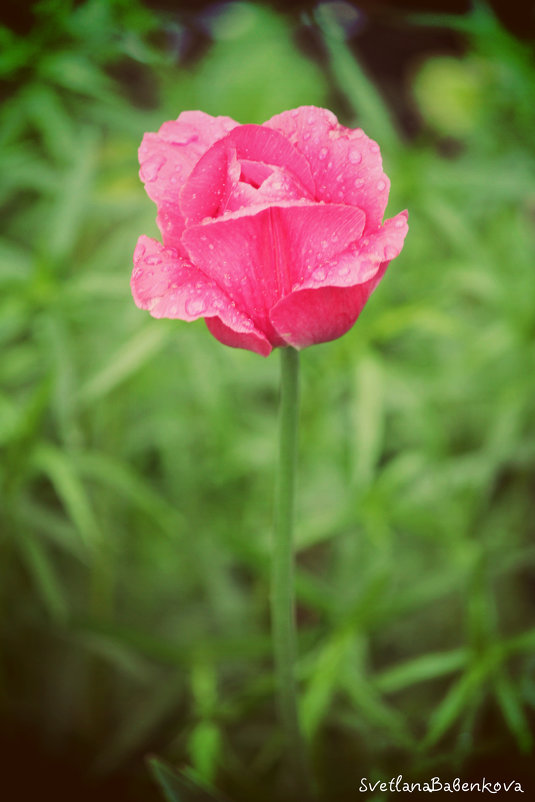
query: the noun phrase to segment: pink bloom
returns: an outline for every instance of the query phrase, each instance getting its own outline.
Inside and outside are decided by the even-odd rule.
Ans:
[[[406,211],[382,223],[389,192],[389,180],[383,172],[379,146],[360,130],[342,127],[330,111],[314,107],[303,107],[277,115],[261,125],[240,125],[228,117],[212,117],[200,111],[182,112],[177,120],[164,123],[157,134],[146,133],[139,150],[140,176],[158,209],[157,221],[164,243],[141,235],[135,250],[131,287],[136,304],[156,317],[178,318],[189,321],[203,316],[211,333],[225,345],[244,348],[267,356],[274,347],[290,345],[299,348],[338,338],[353,326],[372,291],[381,279],[391,259],[400,253],[408,228]]]

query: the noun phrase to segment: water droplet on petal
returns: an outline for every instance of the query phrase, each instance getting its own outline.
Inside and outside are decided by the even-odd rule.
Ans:
[[[199,297],[195,297],[186,300],[186,310],[188,314],[193,316],[198,315],[202,315],[206,308],[206,304],[203,298]]]
[[[327,148],[323,147],[319,152],[318,157],[320,160],[324,160],[326,158],[327,154],[328,153]]]
[[[349,161],[353,164],[359,164],[362,160],[362,154],[359,152],[361,151],[353,150],[349,152]]]
[[[325,280],[326,276],[326,271],[325,267],[321,266],[317,268],[316,268],[312,274],[312,277],[314,280],[321,281]]]
[[[384,259],[386,260],[390,260],[396,257],[398,253],[397,249],[393,246],[391,245],[387,245],[384,249]]]
[[[156,154],[143,163],[140,170],[140,177],[145,182],[151,182],[155,180],[166,161],[165,157],[159,154]]]
[[[344,277],[350,274],[350,266],[348,265],[342,265],[338,270],[338,274],[340,277]]]
[[[354,183],[355,188],[361,188],[364,184],[364,179],[360,178],[357,178]]]
[[[386,187],[386,183],[384,180],[380,180],[377,184],[377,190],[379,191],[383,191]]]
[[[397,228],[401,228],[405,226],[405,220],[402,218],[398,218],[395,222],[395,227]]]
[[[210,250],[214,250],[214,246],[213,243],[209,243],[209,246],[208,246]]]
[[[145,260],[146,264],[152,265],[156,265],[161,263],[161,256],[158,254],[153,254],[148,256]]]

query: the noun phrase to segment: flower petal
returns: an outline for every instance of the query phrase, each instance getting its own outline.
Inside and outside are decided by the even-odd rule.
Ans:
[[[306,158],[295,149],[284,136],[273,130],[257,125],[242,125],[235,128],[226,136],[214,144],[199,160],[191,172],[180,193],[180,207],[189,224],[197,223],[209,216],[213,217],[224,212],[230,194],[240,179],[241,169],[236,162],[246,161],[245,170],[249,170],[251,162],[282,168],[300,188],[298,196],[309,198],[314,190],[314,183]]]
[[[321,287],[317,289],[309,289],[299,290],[284,298],[271,310],[270,317],[273,326],[284,341],[298,349],[339,338],[353,326],[365,305],[371,293],[375,289],[386,269],[388,263],[383,263],[374,277],[366,282],[352,287]]]
[[[165,245],[175,246],[179,240],[183,225],[178,207],[178,198],[179,192],[194,166],[204,153],[219,139],[223,137],[239,123],[228,117],[213,117],[200,111],[185,111],[180,114],[177,120],[165,122],[157,133],[145,133],[139,150],[140,176],[150,198],[157,203],[160,213],[159,217],[165,216],[165,225],[158,219]],[[161,211],[163,207],[172,208],[174,213],[166,215]]]
[[[280,203],[251,211],[247,209],[228,214],[224,218],[189,227],[184,233],[183,242],[192,262],[226,291],[237,307],[246,313],[274,346],[285,344],[271,324],[269,312],[280,299],[307,280],[318,266],[332,259],[360,237],[364,224],[364,213],[352,206],[323,205],[299,201]]]
[[[373,277],[384,262],[388,263],[400,253],[408,230],[408,214],[406,210],[388,220],[374,233],[360,239],[330,260],[317,267],[301,285],[300,289],[314,289],[320,287],[331,286],[348,287],[364,283]]]
[[[234,148],[226,137],[213,145],[203,156],[195,166],[180,193],[180,208],[189,225],[201,222],[205,217],[214,217],[223,212],[234,187],[238,184],[241,172],[241,167]]]
[[[226,293],[212,280],[172,249],[163,247],[158,241],[142,235],[138,241],[134,254],[134,267],[131,283],[133,296],[137,306],[150,312],[153,317],[177,318],[191,322],[199,317],[210,318],[220,318],[221,325],[233,333],[233,345],[254,351],[265,356],[271,351],[271,346],[262,333],[256,329],[251,319],[238,309]]]
[[[401,250],[408,228],[406,211],[387,221],[376,234],[362,240],[354,247],[350,247],[327,265],[318,267],[300,288],[281,300],[270,312],[271,323],[281,338],[296,348],[303,348],[313,344],[329,341],[343,335],[353,326],[371,294],[382,278],[390,262]]]
[[[349,129],[339,124],[335,115],[328,110],[311,106],[304,106],[275,116],[263,124],[280,132],[307,158],[316,184],[316,199],[321,201],[350,204],[360,207],[366,214],[365,234],[375,230],[382,220],[388,199],[390,181],[383,171],[379,145],[364,134],[361,128]]]

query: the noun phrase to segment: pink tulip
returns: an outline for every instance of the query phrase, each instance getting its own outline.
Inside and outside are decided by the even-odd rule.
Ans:
[[[400,253],[408,228],[406,210],[382,223],[391,182],[383,172],[379,146],[359,129],[344,128],[329,110],[308,106],[281,113],[261,125],[240,125],[228,117],[212,117],[200,111],[183,111],[177,120],[164,123],[157,134],[146,133],[139,150],[140,176],[151,199],[158,205],[157,221],[164,243],[142,235],[135,250],[131,287],[136,304],[155,316],[191,321],[203,316],[211,333],[224,344],[268,355],[274,347],[290,345],[297,349],[338,338],[351,329],[369,297],[381,279],[391,259]]]

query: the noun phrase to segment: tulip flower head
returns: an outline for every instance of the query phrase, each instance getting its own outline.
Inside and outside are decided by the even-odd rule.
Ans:
[[[182,111],[177,120],[165,122],[157,133],[146,133],[139,150],[140,176],[151,199],[155,202],[162,242],[141,235],[135,250],[131,285],[135,303],[155,317],[177,318],[188,321],[203,317],[211,333],[225,345],[247,349],[266,356],[276,347],[292,346],[297,349],[338,338],[353,326],[369,297],[382,278],[390,261],[400,253],[408,228],[406,210],[383,222],[390,183],[383,170],[379,146],[359,129],[349,129],[339,124],[335,115],[325,109],[309,106],[281,113],[261,125],[242,125],[227,117],[213,117],[200,111]]]

